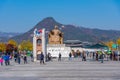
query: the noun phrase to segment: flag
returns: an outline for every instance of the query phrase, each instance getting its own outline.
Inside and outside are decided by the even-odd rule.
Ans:
[[[39,30],[37,31],[41,33],[42,33],[42,29],[41,29]]]
[[[40,36],[42,32],[42,29],[38,30],[36,29],[38,28],[35,28],[34,33],[36,36]]]

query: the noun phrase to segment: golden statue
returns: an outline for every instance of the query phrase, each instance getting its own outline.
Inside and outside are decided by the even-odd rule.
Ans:
[[[63,44],[63,34],[58,28],[58,26],[54,26],[56,27],[51,31],[49,32],[48,36],[48,40],[49,42],[47,43],[52,44]]]

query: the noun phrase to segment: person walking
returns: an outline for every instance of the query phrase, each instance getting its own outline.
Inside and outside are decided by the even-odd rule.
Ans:
[[[62,56],[60,52],[58,56],[58,61],[61,61],[61,56]]]
[[[98,61],[98,50],[96,53],[96,61]]]
[[[95,58],[95,52],[93,52],[92,55],[93,61]]]
[[[84,51],[83,50],[82,57],[82,61],[86,61],[86,56]]]
[[[19,65],[21,62],[21,57],[20,53],[17,54],[17,59]]]
[[[51,53],[48,53],[48,61],[51,61]]]
[[[72,60],[72,53],[70,51],[69,56],[69,60]]]
[[[43,52],[41,52],[40,57],[40,64],[42,64],[43,63],[44,65],[44,56]]]
[[[101,63],[105,62],[104,61],[104,53],[105,52],[101,51]]]
[[[15,53],[14,56],[14,61],[17,62],[17,53]]]
[[[27,55],[25,53],[23,60],[24,58],[24,64],[27,64]]]
[[[33,53],[30,54],[31,60],[32,63],[33,61]]]
[[[2,67],[3,65],[3,59],[4,58],[0,57],[0,63]]]
[[[5,54],[4,58],[5,64],[6,66],[10,65],[10,61],[8,60],[10,60],[10,56],[7,54]]]

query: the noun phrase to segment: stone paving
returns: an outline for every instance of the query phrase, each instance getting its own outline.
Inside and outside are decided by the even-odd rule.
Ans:
[[[50,62],[46,62],[45,66],[44,64],[40,65],[39,62],[34,62],[36,63],[30,62],[27,64],[23,64],[23,63],[19,65],[20,64],[14,63],[12,62],[10,66],[0,66],[0,80],[120,80],[120,61],[104,61],[104,63],[99,62],[95,61],[80,61],[82,60],[77,58],[69,62],[67,58],[59,62],[56,60]]]

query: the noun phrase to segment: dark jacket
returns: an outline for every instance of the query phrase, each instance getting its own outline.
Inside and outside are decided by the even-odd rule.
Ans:
[[[40,55],[40,60],[43,60],[44,58],[44,54],[42,52]]]

